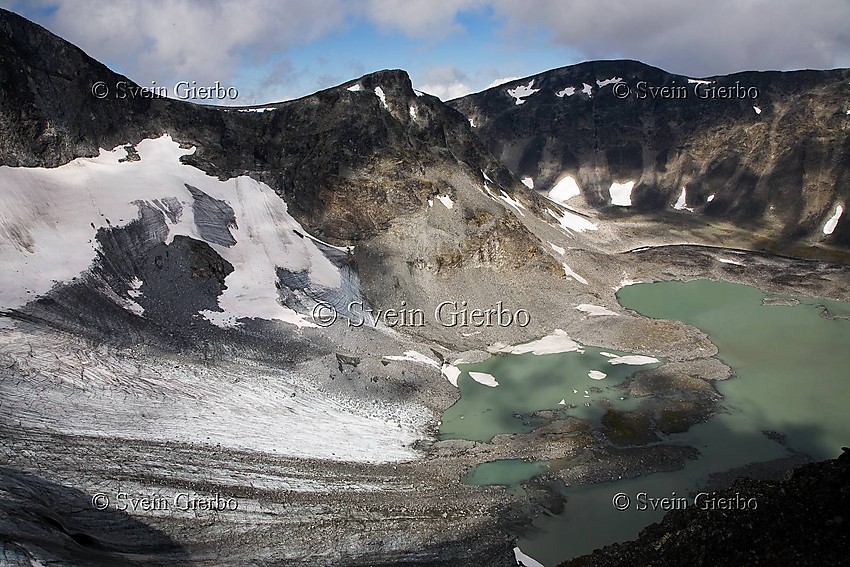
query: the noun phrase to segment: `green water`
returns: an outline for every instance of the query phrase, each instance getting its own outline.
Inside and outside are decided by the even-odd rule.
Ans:
[[[568,504],[560,516],[544,516],[535,521],[535,531],[517,542],[522,550],[548,567],[608,544],[635,538],[642,527],[662,518],[664,511],[617,511],[611,503],[615,494],[624,492],[634,500],[641,491],[652,497],[686,496],[699,490],[711,473],[726,471],[752,463],[768,461],[789,456],[787,448],[763,435],[767,429],[785,434],[790,448],[816,459],[834,458],[850,439],[850,304],[817,298],[773,296],[750,286],[705,280],[686,282],[661,282],[624,287],[618,294],[619,303],[648,317],[684,321],[706,332],[719,350],[718,357],[733,369],[734,378],[715,384],[723,399],[724,412],[684,433],[670,436],[663,442],[698,448],[700,456],[680,470],[602,484],[561,487]],[[502,372],[522,372],[526,392],[536,390],[536,368],[518,369],[519,365],[544,366],[554,375],[562,367],[572,381],[580,375],[570,364],[579,364],[578,359],[549,361],[547,356],[527,358],[508,356],[488,370],[502,384],[512,384],[512,377]],[[544,473],[548,463],[507,464],[498,462],[481,464],[467,474],[467,482],[494,484],[516,481],[523,471],[530,477]],[[479,416],[491,414],[482,400],[466,400],[463,429],[453,431],[460,437],[478,431],[477,439],[484,439],[494,421],[486,416],[487,426],[477,423]],[[617,408],[626,409],[632,400],[621,400],[607,387],[599,396],[608,398]],[[479,385],[459,382],[462,396],[476,397]],[[798,305],[763,305],[764,298],[777,298],[799,301]],[[596,403],[582,414],[597,419]],[[515,408],[526,408],[535,404],[519,398]],[[610,386],[626,378],[609,374]],[[586,347],[585,354],[598,354],[600,350]],[[520,423],[522,432],[536,425]],[[629,373],[648,367],[622,368]],[[550,374],[546,374],[552,384],[558,381]],[[512,413],[502,407],[498,414]],[[519,424],[504,420],[515,428]],[[825,312],[836,319],[821,316]]]
[[[718,388],[731,412],[740,414],[743,419],[739,429],[752,431],[775,430],[786,434],[790,446],[816,459],[834,458],[850,439],[850,320],[823,318],[824,309],[834,316],[847,317],[850,313],[850,304],[824,299],[770,295],[750,286],[705,280],[686,282],[662,282],[624,287],[617,296],[623,306],[652,318],[680,320],[701,329],[719,349],[718,357],[733,369],[737,378],[718,383]],[[766,297],[782,297],[799,301],[798,305],[762,305]]]
[[[535,416],[536,411],[550,410],[596,423],[606,412],[602,400],[617,401],[620,407],[627,408],[637,402],[629,400],[620,400],[622,393],[615,387],[636,371],[654,368],[661,364],[630,365],[626,364],[611,364],[609,355],[623,356],[629,354],[614,350],[584,347],[580,351],[543,355],[526,354],[518,355],[498,355],[476,364],[461,365],[462,372],[458,380],[460,400],[443,414],[440,433],[442,439],[465,439],[487,441],[500,434],[528,432],[544,424],[546,420]],[[470,377],[469,372],[483,372],[496,376],[499,386],[491,387],[478,383]],[[588,375],[593,370],[605,373],[606,377],[600,380],[591,379]]]
[[[473,485],[490,485],[501,484],[512,485],[524,480],[546,473],[549,469],[549,465],[544,462],[535,462],[516,459],[501,460],[484,463],[473,468],[461,479],[463,483]]]

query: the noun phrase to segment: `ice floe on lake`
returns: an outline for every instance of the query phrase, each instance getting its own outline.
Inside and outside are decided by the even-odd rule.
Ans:
[[[493,375],[488,373],[471,371],[469,374],[472,379],[478,383],[490,387],[497,387],[499,384]]]
[[[658,359],[652,357],[639,355],[628,355],[624,356],[616,356],[609,358],[608,363],[615,365],[623,364],[632,365],[642,365],[658,363]]]
[[[555,329],[552,334],[548,335],[536,340],[527,343],[516,345],[506,345],[502,343],[496,343],[490,346],[487,350],[492,353],[519,354],[525,354],[530,353],[536,355],[542,355],[569,352],[584,352],[580,344],[570,338],[566,332],[560,329]]]

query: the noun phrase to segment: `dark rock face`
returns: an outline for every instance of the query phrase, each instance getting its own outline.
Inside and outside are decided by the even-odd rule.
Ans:
[[[3,495],[4,504],[10,508],[15,507],[19,512],[13,515],[0,511],[0,528],[3,534],[0,545],[4,565],[12,567],[32,565],[44,561],[57,565],[86,565],[101,567],[116,565],[172,565],[188,560],[187,552],[165,534],[125,513],[113,510],[96,510],[91,504],[93,496],[76,489],[3,466],[0,470],[0,491]],[[16,541],[26,541],[29,545],[17,545]]]
[[[575,177],[589,206],[605,209],[610,203],[608,191],[612,182],[637,181],[632,195],[633,211],[653,212],[671,208],[683,186],[687,186],[687,205],[710,219],[725,219],[742,226],[762,229],[773,238],[787,241],[805,236],[824,237],[819,231],[837,205],[850,199],[850,86],[850,70],[778,72],[747,72],[709,79],[711,83],[700,83],[633,61],[597,61],[556,69],[449,102],[473,121],[484,144],[518,177],[532,176],[536,189],[549,190],[565,173]],[[843,217],[828,242],[847,247],[847,220]],[[507,91],[532,82],[537,92],[524,98],[521,105]],[[620,79],[620,86],[605,80]]]
[[[21,314],[84,334],[130,344],[141,341],[155,342],[178,349],[197,346],[198,341],[194,334],[195,325],[212,330],[197,314],[202,310],[219,311],[217,299],[225,287],[224,280],[234,269],[205,242],[178,235],[168,245],[164,241],[168,231],[163,211],[146,203],[140,203],[140,217],[125,227],[100,229],[97,235],[99,250],[92,267],[73,281],[58,284],[47,294],[22,308]],[[146,317],[135,316],[124,306],[132,301]],[[133,282],[140,282],[138,297],[133,294]]]
[[[157,106],[154,100],[139,98],[96,98],[92,93],[92,86],[100,81],[113,86],[122,82],[133,85],[129,80],[90,58],[80,49],[16,14],[0,9],[0,127],[0,164],[14,166],[57,166],[79,156],[96,156],[100,147],[112,148],[121,143],[161,133],[155,121],[146,120],[147,115]]]
[[[788,565],[809,566],[846,565],[850,534],[847,525],[850,506],[850,452],[845,451],[838,459],[805,465],[794,471],[788,480],[777,482],[742,479],[726,490],[710,493],[715,502],[723,501],[731,503],[754,499],[757,503],[755,509],[743,509],[736,503],[737,509],[704,510],[694,507],[669,512],[661,522],[645,528],[636,541],[612,545],[561,565],[573,567],[586,566],[611,567],[615,566],[686,565]]]
[[[226,202],[213,198],[194,186],[188,184],[184,184],[194,198],[193,207],[194,221],[202,238],[208,242],[227,247],[233,246],[236,242],[230,232],[230,228],[237,228],[236,218],[233,209]]]

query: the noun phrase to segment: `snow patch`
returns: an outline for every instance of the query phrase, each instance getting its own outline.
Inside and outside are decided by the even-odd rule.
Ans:
[[[762,113],[762,112],[761,108],[757,106],[753,106],[753,108],[756,114],[759,115]]]
[[[470,125],[470,127],[475,128],[477,127],[475,123],[473,118],[469,118],[468,120]]]
[[[415,121],[417,120],[417,113],[416,109],[414,105],[410,105],[409,108],[409,114],[411,119]]]
[[[534,182],[532,178],[530,177],[525,177],[521,179],[521,182],[527,186],[528,188],[533,189],[534,187]]]
[[[673,206],[674,209],[679,210],[685,210],[693,212],[693,208],[687,206],[686,203],[687,195],[685,186],[683,186],[680,194],[676,202]]]
[[[345,247],[341,246],[336,246],[328,243],[310,234],[305,231],[301,233],[308,238],[325,246],[339,251],[350,253],[355,249],[353,245]]]
[[[522,552],[519,547],[514,547],[513,549],[516,561],[521,564],[525,567],[544,567],[540,562]]]
[[[497,387],[499,384],[493,375],[488,373],[480,372],[469,372],[470,377],[474,380],[480,384],[490,387]]]
[[[610,84],[620,83],[623,82],[623,79],[619,77],[612,77],[612,78],[601,80],[596,80],[598,87],[601,88]]]
[[[135,299],[141,296],[141,294],[139,290],[143,284],[143,281],[138,278],[134,276],[130,282],[130,286],[127,292],[129,296]]]
[[[744,266],[744,264],[740,262],[734,260],[717,257],[716,260],[721,263],[734,265],[739,266]]]
[[[362,90],[362,86],[358,83],[351,86],[347,87],[347,90],[353,92],[358,92]]]
[[[604,307],[590,304],[579,304],[576,309],[587,314],[591,316],[619,316],[619,314],[612,311]]]
[[[611,204],[617,206],[631,206],[632,203],[631,198],[631,194],[635,184],[635,181],[628,181],[624,183],[613,182],[609,189],[609,193],[611,198]]]
[[[562,228],[569,232],[576,232],[581,233],[590,230],[594,231],[598,229],[597,225],[586,219],[578,215],[565,210],[560,217],[550,209],[547,209],[548,214],[557,220]]]
[[[139,298],[142,295],[139,290],[143,284],[142,280],[134,276],[129,283],[129,287],[127,293],[130,299],[121,298],[117,298],[119,303],[126,309],[139,316],[144,316],[144,308],[135,301],[134,300]]]
[[[614,290],[617,291],[622,288],[627,286],[644,283],[638,280],[632,280],[628,275],[624,275],[619,284]]]
[[[450,196],[446,195],[444,196],[437,196],[437,199],[448,209],[452,209],[454,205],[453,201]]]
[[[401,355],[392,355],[384,356],[383,359],[391,361],[402,361],[413,362],[427,365],[439,369],[440,365],[438,362],[414,350],[407,350]]]
[[[441,370],[442,375],[455,387],[458,388],[457,382],[459,377],[461,373],[460,369],[453,365],[444,365]]]
[[[715,198],[715,194],[712,194],[707,197],[707,202],[712,202]]]
[[[556,245],[550,242],[549,243],[549,244],[552,248],[554,250],[560,254],[560,255],[564,255],[566,251],[565,248]]]
[[[569,352],[584,352],[580,344],[572,340],[564,330],[556,329],[551,334],[530,342],[518,345],[505,345],[501,343],[496,343],[487,349],[490,353],[525,354],[542,355]]]
[[[533,79],[526,85],[520,85],[513,89],[508,89],[507,94],[516,100],[515,104],[518,105],[525,103],[525,98],[537,93],[541,89],[533,89],[534,81]]]
[[[842,205],[837,205],[835,211],[833,215],[825,224],[822,230],[825,235],[829,235],[833,233],[843,213],[843,209]]]
[[[502,190],[500,190],[500,198],[517,211],[521,216],[525,216],[522,210],[526,208],[518,201],[512,198],[506,193]]]
[[[585,285],[589,285],[586,279],[585,279],[570,268],[566,263],[561,263],[566,275]]]
[[[562,98],[565,96],[569,97],[574,95],[576,91],[575,87],[567,87],[562,90],[558,92],[554,93],[560,98]]]
[[[588,377],[593,380],[601,380],[607,377],[607,374],[600,371],[594,370],[590,370],[588,373]]]
[[[144,315],[144,308],[132,299],[127,299],[118,297],[118,303],[124,308],[131,312],[140,317]],[[109,287],[109,291],[105,294],[108,296],[112,294],[108,292],[113,290]]]
[[[583,87],[581,92],[585,94],[589,97],[592,97],[592,86],[586,83],[583,83]]]
[[[560,204],[564,204],[570,199],[580,194],[580,189],[575,179],[571,176],[567,175],[567,176],[562,177],[548,193],[547,197],[551,200]]]
[[[715,81],[708,80],[696,79],[689,78],[688,77],[687,82],[691,84],[711,84],[715,82]]]
[[[211,323],[221,328],[236,328],[240,326],[237,316],[231,313],[205,310],[201,312],[202,316]]]
[[[388,107],[385,94],[383,90],[380,86],[376,87],[375,86],[374,92],[376,96],[380,99],[382,106],[386,109],[388,109]]]

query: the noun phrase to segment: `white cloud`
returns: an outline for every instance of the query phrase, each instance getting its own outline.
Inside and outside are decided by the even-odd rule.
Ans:
[[[498,86],[502,84],[510,82],[521,78],[522,77],[510,76],[509,77],[505,77],[497,79],[493,81],[483,88],[482,90],[486,90],[490,88]]]
[[[172,84],[178,80],[196,80],[201,85],[215,81],[254,80],[243,86],[256,92],[281,92],[287,82],[293,94],[302,94],[306,84],[295,87],[287,73],[294,70],[274,66],[291,55],[291,50],[366,23],[368,33],[390,32],[413,38],[415,49],[410,53],[387,53],[387,65],[373,63],[343,80],[386,66],[416,68],[423,58],[435,61],[429,49],[451,34],[482,33],[480,28],[464,30],[466,18],[477,18],[477,24],[491,27],[483,32],[492,44],[482,45],[482,51],[458,54],[457,61],[464,61],[461,76],[425,77],[419,87],[446,100],[478,90],[500,75],[525,71],[515,63],[541,46],[534,38],[543,37],[555,48],[571,54],[564,64],[580,59],[632,58],[689,76],[704,76],[754,69],[781,69],[850,67],[850,35],[846,30],[850,15],[848,0],[820,0],[815,10],[808,0],[716,0],[709,2],[590,0],[475,0],[367,0],[361,3],[346,0],[247,0],[239,2],[224,0],[116,0],[98,3],[84,0],[31,0],[27,2],[0,1],[23,14],[35,17],[41,24],[141,84]],[[340,69],[316,71],[305,61],[294,61],[315,84],[328,84],[332,77],[346,74]],[[493,53],[506,45],[519,57],[514,59]],[[496,59],[502,69],[486,71],[481,67]],[[362,55],[328,51],[330,59]],[[535,67],[527,75],[541,71]]]
[[[503,17],[510,35],[527,34],[534,30],[545,30],[553,43],[576,49],[588,59],[624,57],[643,61],[673,72],[701,76],[756,69],[828,68],[850,65],[850,36],[847,32],[847,24],[850,20],[850,3],[845,0],[821,0],[815,7],[807,0],[715,0],[711,2],[682,2],[667,0],[647,0],[639,2],[624,2],[617,0],[529,0],[519,3],[508,0],[492,0],[493,9]]]
[[[410,36],[419,37],[443,37],[451,33],[462,31],[462,26],[456,21],[459,13],[482,7],[488,3],[484,0],[369,0],[365,6],[365,14],[368,19],[383,29],[394,31],[400,31]]]
[[[460,97],[473,92],[469,84],[469,79],[465,73],[456,67],[448,66],[432,66],[427,71],[424,76],[421,86],[415,85],[417,89],[437,97],[444,101]]]
[[[47,4],[56,8],[44,23],[53,32],[79,46],[96,59],[111,63],[140,84],[148,84],[153,80],[162,85],[178,80],[196,81],[202,85],[218,80],[224,82],[230,80],[240,66],[266,61],[274,54],[282,52],[296,44],[314,40],[344,26],[350,11],[347,3],[336,0],[315,0],[308,2],[293,0],[249,0],[240,2],[187,0],[148,0],[141,2],[122,0],[95,4],[79,0],[58,0]]]

